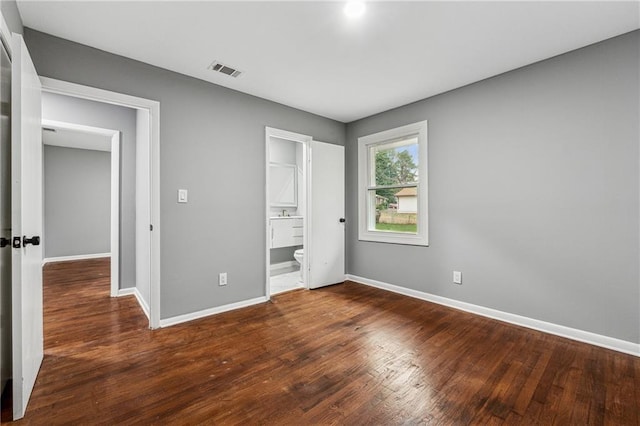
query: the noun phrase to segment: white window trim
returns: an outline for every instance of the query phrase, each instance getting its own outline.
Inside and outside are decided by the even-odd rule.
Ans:
[[[357,238],[361,241],[366,241],[423,246],[428,246],[428,166],[427,120],[415,123],[358,138],[358,225],[359,233]],[[397,233],[385,231],[377,231],[368,229],[368,193],[370,166],[368,162],[368,152],[370,146],[379,144],[414,135],[418,136],[418,174],[419,178],[418,189],[418,226],[416,234]]]

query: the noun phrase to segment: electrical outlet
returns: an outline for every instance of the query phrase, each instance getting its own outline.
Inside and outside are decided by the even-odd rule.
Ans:
[[[227,273],[225,272],[219,274],[219,286],[226,286],[227,284]]]
[[[462,284],[462,273],[459,271],[453,271],[453,283],[458,284]]]

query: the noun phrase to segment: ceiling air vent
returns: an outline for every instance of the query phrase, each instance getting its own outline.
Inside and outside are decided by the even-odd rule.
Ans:
[[[242,72],[236,69],[221,63],[217,61],[215,61],[207,68],[213,71],[225,74],[235,78],[235,77],[239,77],[242,73]]]

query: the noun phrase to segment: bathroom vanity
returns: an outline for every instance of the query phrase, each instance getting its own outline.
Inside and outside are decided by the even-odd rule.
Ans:
[[[279,216],[279,217],[270,217],[270,223],[271,233],[270,231],[271,241],[270,248],[276,248],[296,246],[301,246],[303,243],[303,216]]]

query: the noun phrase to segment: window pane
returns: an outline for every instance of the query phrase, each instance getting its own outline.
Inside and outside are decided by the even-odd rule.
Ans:
[[[372,213],[369,218],[369,230],[382,231],[398,233],[409,233],[413,234],[417,233],[417,187],[409,187],[407,188],[396,188],[369,190],[369,211]]]
[[[359,137],[358,139],[358,240],[365,241],[422,246],[428,246],[428,213],[427,209],[428,189],[428,177],[426,155],[428,150],[427,131],[427,120]]]
[[[418,182],[418,141],[415,137],[410,139],[370,146],[369,157],[376,160],[371,162],[373,162],[374,172],[372,176],[373,181],[371,186],[380,186],[410,184]]]

